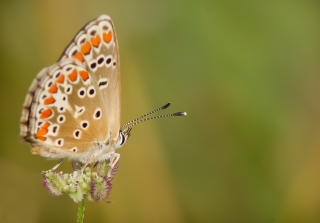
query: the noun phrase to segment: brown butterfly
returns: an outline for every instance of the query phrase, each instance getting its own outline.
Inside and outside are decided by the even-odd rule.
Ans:
[[[120,155],[114,151],[123,146],[130,135],[132,127],[141,122],[152,119],[173,116],[185,116],[187,112],[181,112],[148,118],[146,116],[169,107],[169,103],[120,127],[120,66],[118,44],[113,23],[110,17],[106,15],[102,15],[91,21],[79,31],[64,52],[58,62],[49,67],[42,69],[32,83],[29,89],[24,104],[20,124],[20,137],[32,146],[31,153],[53,159],[62,159],[67,158],[87,164],[110,159],[116,161]]]

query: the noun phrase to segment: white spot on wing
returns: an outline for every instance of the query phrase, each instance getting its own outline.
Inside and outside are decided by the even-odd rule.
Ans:
[[[95,72],[97,70],[98,66],[97,65],[97,61],[96,60],[92,60],[88,62],[89,67],[91,70],[91,71]]]
[[[98,82],[98,85],[100,90],[106,88],[108,84],[108,79],[106,78],[100,78]]]
[[[97,63],[98,67],[102,67],[104,65],[105,61],[105,59],[103,55],[100,55],[96,61],[97,61]]]
[[[60,124],[65,122],[66,120],[65,116],[63,115],[59,115],[57,118],[57,122],[60,123]]]
[[[85,120],[84,120],[80,122],[80,124],[83,129],[87,129],[89,126],[89,122]]]
[[[78,118],[80,115],[84,113],[85,109],[85,107],[84,106],[78,107],[80,106],[75,105],[75,108],[76,110],[74,114],[74,118]]]
[[[65,93],[67,94],[71,94],[72,92],[72,85],[68,85],[70,84],[66,85],[64,89],[65,89]]]
[[[78,94],[79,98],[84,98],[86,95],[86,91],[84,87],[82,87],[78,90]]]
[[[49,126],[48,129],[50,131],[47,133],[53,136],[57,136],[57,135],[59,131],[60,125],[57,124],[53,124]]]
[[[110,67],[112,64],[112,56],[110,55],[106,57],[105,60],[106,67]]]
[[[92,86],[90,86],[87,91],[87,93],[88,97],[92,98],[96,95],[96,91],[94,87]]]
[[[55,140],[55,145],[58,146],[63,146],[64,142],[64,139],[63,138],[59,138]]]
[[[97,120],[98,119],[100,119],[102,115],[101,108],[97,108],[93,114],[93,118]]]
[[[80,139],[81,137],[81,132],[82,134],[81,130],[77,129],[73,132],[74,139],[75,138],[76,139]]]
[[[58,109],[59,114],[60,113],[64,113],[66,110],[67,109],[63,106],[60,106]]]

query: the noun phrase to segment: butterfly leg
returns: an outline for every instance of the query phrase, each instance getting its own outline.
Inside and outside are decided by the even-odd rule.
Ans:
[[[81,169],[80,173],[82,174],[87,166],[91,163],[92,159],[96,156],[92,155],[86,162]]]
[[[113,177],[111,176],[113,171],[112,171],[115,166],[119,160],[120,158],[120,154],[116,153],[113,153],[110,158],[110,161],[108,165],[109,165],[108,178]]]
[[[56,170],[61,164],[63,160],[62,158],[51,170],[52,171]]]
[[[42,174],[48,173],[49,172],[54,171],[59,167],[63,160],[64,159],[60,159],[58,163],[52,168],[46,171],[42,171]]]

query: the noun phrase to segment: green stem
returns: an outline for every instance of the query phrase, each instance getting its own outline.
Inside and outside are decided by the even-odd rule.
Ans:
[[[83,223],[84,216],[85,206],[85,196],[84,196],[80,204],[79,203],[77,218],[77,223]]]

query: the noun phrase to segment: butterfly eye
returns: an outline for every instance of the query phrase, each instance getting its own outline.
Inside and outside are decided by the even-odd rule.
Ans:
[[[129,138],[129,135],[125,136],[125,134],[124,136],[122,132],[118,135],[121,136],[121,141],[120,146],[121,146],[126,142],[127,138],[128,136]]]

